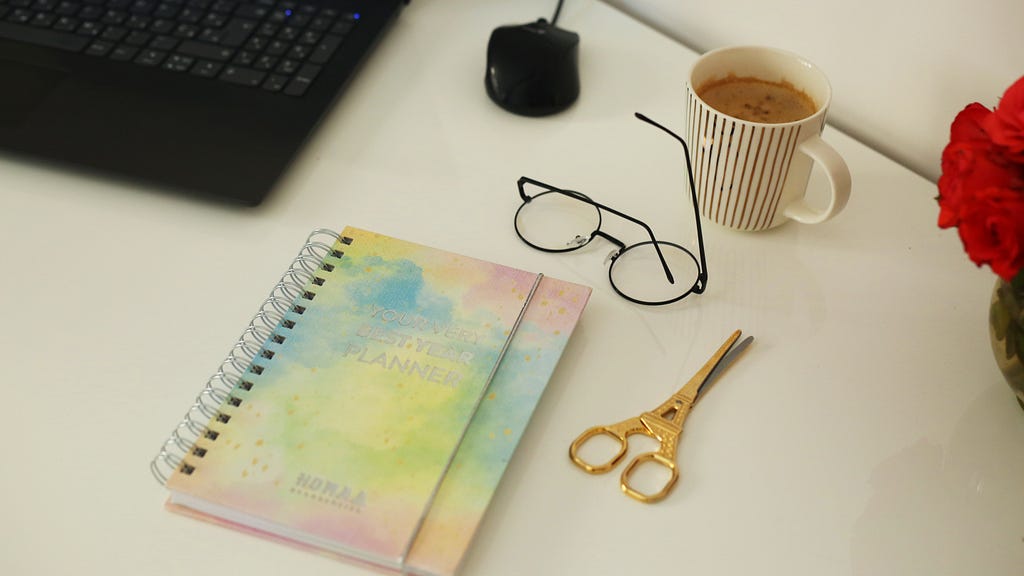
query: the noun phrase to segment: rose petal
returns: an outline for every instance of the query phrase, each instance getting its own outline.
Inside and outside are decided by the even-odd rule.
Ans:
[[[994,112],[976,102],[967,106],[957,114],[950,127],[950,143],[969,141],[983,141],[987,142],[991,140],[985,129],[985,125]]]
[[[1024,195],[1017,191],[1004,188],[990,187],[976,190],[964,198],[958,230],[966,252],[977,265],[989,265],[995,273],[1008,280],[1014,277],[1024,266]]]
[[[983,129],[987,132],[994,143],[1005,148],[1007,156],[1018,162],[1024,162],[1024,76],[1007,89],[994,112],[989,116],[979,120]]]

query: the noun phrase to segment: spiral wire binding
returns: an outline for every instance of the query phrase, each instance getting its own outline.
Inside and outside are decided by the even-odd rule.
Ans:
[[[231,394],[236,389],[248,390],[252,385],[247,379],[246,373],[261,373],[264,366],[255,363],[259,358],[270,360],[274,353],[266,345],[276,334],[280,327],[294,328],[296,322],[285,318],[291,311],[300,314],[305,308],[296,302],[304,298],[310,301],[315,294],[310,290],[323,284],[324,280],[316,274],[321,271],[330,272],[335,268],[327,258],[340,258],[343,253],[334,249],[336,240],[346,244],[352,241],[330,230],[319,229],[312,232],[288,268],[273,288],[217,370],[208,380],[183,418],[162,446],[150,466],[153,476],[164,485],[176,470],[190,475],[195,469],[184,460],[190,453],[202,458],[206,449],[196,446],[196,442],[204,437],[214,440],[218,433],[209,426],[215,419],[224,424],[231,418],[220,411],[225,402],[236,406],[242,401]]]

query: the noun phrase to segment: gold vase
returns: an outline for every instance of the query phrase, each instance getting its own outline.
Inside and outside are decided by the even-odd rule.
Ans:
[[[1010,283],[1001,278],[997,279],[992,296],[989,318],[991,343],[996,362],[1016,397],[1019,404],[1024,408],[1024,365],[1021,360],[1024,353],[1024,301],[1024,272],[1020,272]]]

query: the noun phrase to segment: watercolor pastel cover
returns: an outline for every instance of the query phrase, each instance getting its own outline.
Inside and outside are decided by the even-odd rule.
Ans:
[[[153,467],[174,465],[166,476],[170,509],[390,569],[429,575],[454,574],[591,293],[587,287],[350,227],[322,254],[306,249],[286,275],[296,287],[293,302],[272,294],[270,309],[280,308],[279,320],[257,347],[240,346],[252,360],[237,367],[238,376],[220,379],[230,385],[222,394],[204,393],[221,401],[212,409],[197,399],[198,412],[210,417],[187,447],[177,431],[154,461]],[[196,428],[196,417],[187,417],[180,429]]]

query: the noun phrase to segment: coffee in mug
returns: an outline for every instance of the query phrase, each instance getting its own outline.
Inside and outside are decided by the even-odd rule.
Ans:
[[[721,225],[740,230],[765,230],[793,220],[803,223],[824,222],[839,213],[847,203],[851,187],[850,173],[841,156],[821,138],[832,90],[825,75],[815,66],[796,54],[772,48],[752,46],[739,46],[714,50],[701,56],[690,69],[686,89],[686,133],[699,208],[705,218]],[[824,206],[807,203],[806,195],[811,169],[816,162],[829,180],[829,194]]]
[[[787,81],[773,82],[754,77],[739,77],[730,74],[724,78],[710,81],[697,88],[697,94],[708,105],[725,114],[751,122],[778,123],[797,121],[811,116],[817,108],[810,96]]]

